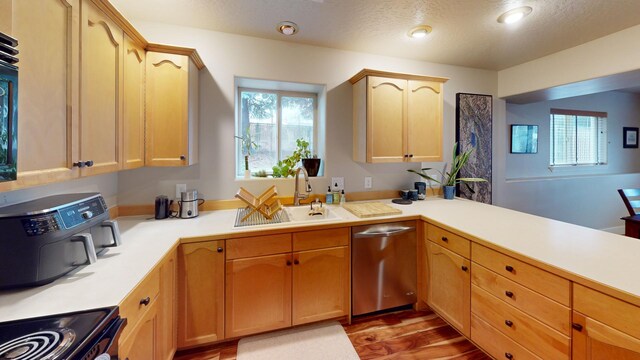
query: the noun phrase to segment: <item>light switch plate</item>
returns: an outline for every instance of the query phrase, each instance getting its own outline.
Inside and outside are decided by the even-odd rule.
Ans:
[[[337,190],[344,190],[344,177],[332,177],[331,185],[332,189]]]
[[[186,184],[176,184],[176,199],[181,199],[181,194],[182,192],[186,192]]]
[[[372,187],[372,177],[365,177],[364,180],[364,188],[367,189],[371,189]]]

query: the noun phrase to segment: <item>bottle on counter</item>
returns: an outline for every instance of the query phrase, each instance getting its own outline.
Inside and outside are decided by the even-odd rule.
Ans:
[[[328,204],[332,204],[333,202],[333,192],[332,194],[331,189],[329,185],[328,188],[325,199],[325,203]]]
[[[340,205],[344,205],[342,204],[346,203],[346,198],[344,190],[344,188],[341,192],[340,201]]]

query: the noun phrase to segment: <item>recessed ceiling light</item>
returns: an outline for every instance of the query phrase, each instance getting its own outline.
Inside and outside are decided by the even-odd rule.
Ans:
[[[525,6],[517,8],[508,11],[500,15],[497,20],[500,24],[501,23],[509,24],[517,22],[521,20],[532,12],[532,8],[528,6]]]
[[[293,35],[298,32],[298,25],[292,22],[288,21],[284,21],[279,23],[276,27],[277,31],[283,34],[288,36]]]
[[[432,27],[427,25],[420,25],[413,28],[408,32],[408,36],[414,38],[423,38],[427,36],[432,31]]]

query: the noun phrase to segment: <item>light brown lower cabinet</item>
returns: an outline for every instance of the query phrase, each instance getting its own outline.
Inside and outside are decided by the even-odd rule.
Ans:
[[[425,241],[425,249],[427,257],[427,303],[434,311],[464,335],[470,337],[470,316],[471,312],[470,287],[470,260],[429,241]]]
[[[178,269],[177,250],[173,250],[162,262],[159,269],[160,282],[158,300],[158,327],[157,331],[158,341],[158,358],[162,360],[172,360],[177,349],[177,273]]]
[[[178,337],[178,348],[192,347],[198,345],[214,342],[224,339],[224,260],[225,243],[223,240],[184,244],[180,245],[178,252]]]
[[[120,342],[118,350],[120,359],[128,360],[149,359],[161,359],[159,351],[160,340],[158,336],[159,327],[158,307],[156,302],[153,302],[137,324],[130,324],[134,326],[125,340]]]

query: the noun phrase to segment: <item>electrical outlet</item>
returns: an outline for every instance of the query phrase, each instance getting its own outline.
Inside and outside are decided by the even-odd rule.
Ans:
[[[372,177],[365,177],[364,180],[364,188],[367,189],[371,189],[372,187]]]
[[[176,184],[176,199],[181,199],[181,194],[182,192],[186,192],[186,184]]]
[[[344,177],[332,177],[331,185],[333,190],[344,190]]]

